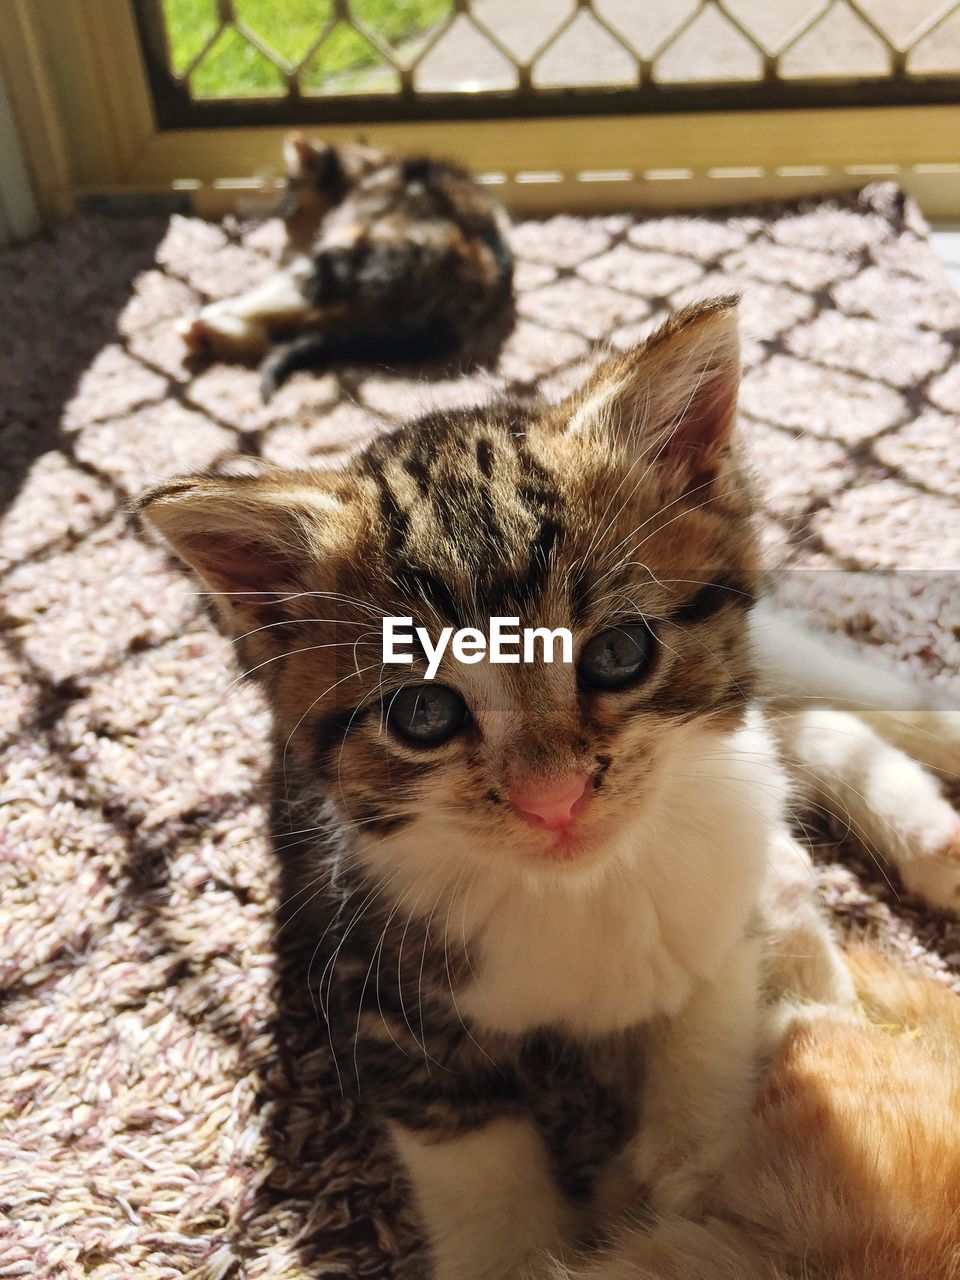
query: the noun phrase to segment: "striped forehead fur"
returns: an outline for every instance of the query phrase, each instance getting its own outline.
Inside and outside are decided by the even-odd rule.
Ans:
[[[587,757],[615,760],[603,785],[629,796],[630,780],[670,721],[741,715],[751,681],[743,614],[755,591],[757,558],[749,505],[733,460],[717,468],[709,499],[683,448],[648,450],[649,403],[675,397],[679,408],[714,376],[735,392],[735,330],[727,301],[681,317],[635,352],[608,361],[582,390],[560,405],[506,404],[432,415],[378,438],[339,472],[271,472],[241,479],[204,477],[166,483],[144,497],[144,515],[217,592],[222,617],[240,641],[244,664],[264,678],[285,752],[311,762],[318,781],[335,775],[345,811],[364,813],[371,833],[387,812],[413,804],[417,778],[431,777],[433,801],[483,823],[502,770],[517,749],[560,770]],[[664,638],[651,680],[615,702],[583,700],[570,669],[442,665],[437,678],[460,691],[482,733],[431,754],[413,753],[384,731],[384,708],[402,683],[423,678],[424,661],[390,669],[382,664],[380,617],[409,615],[428,628],[486,626],[491,615],[519,616],[525,626],[569,627],[577,645],[628,616],[646,616]],[[383,785],[386,758],[394,787],[406,779],[403,801]],[[673,379],[667,391],[656,389],[657,375]]]

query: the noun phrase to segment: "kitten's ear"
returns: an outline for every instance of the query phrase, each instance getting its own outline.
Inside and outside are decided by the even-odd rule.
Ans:
[[[739,381],[739,345],[736,297],[725,297],[689,307],[675,314],[637,350],[606,362],[570,402],[566,430],[572,434],[606,433],[648,455],[651,461],[681,470],[690,488],[708,482],[716,471],[733,431]]]
[[[284,157],[288,173],[291,178],[312,178],[321,182],[327,178],[336,162],[336,150],[328,144],[310,139],[302,132],[291,132],[284,140]]]
[[[329,527],[342,507],[321,475],[293,473],[282,480],[256,477],[183,477],[164,482],[145,493],[137,503],[141,520],[158,531],[176,554],[219,596],[224,605],[244,613],[255,613],[258,604],[283,593],[293,593],[304,589],[304,576],[308,566],[324,559]]]

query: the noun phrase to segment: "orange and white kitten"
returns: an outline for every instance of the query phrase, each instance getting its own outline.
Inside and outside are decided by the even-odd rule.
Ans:
[[[741,1146],[708,1197],[704,1216],[699,1221],[662,1217],[626,1234],[604,1254],[577,1271],[555,1270],[555,1280],[787,1280],[956,1280],[960,1275],[960,999],[938,980],[905,971],[888,957],[863,948],[846,956],[865,1014],[863,1021],[829,1009],[812,1018],[800,1010],[786,1020],[784,1036],[745,1129]]]

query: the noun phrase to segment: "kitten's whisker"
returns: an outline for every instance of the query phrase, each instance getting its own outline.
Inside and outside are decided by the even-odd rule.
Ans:
[[[440,1063],[429,1054],[427,1048],[422,1016],[422,1003],[420,1004],[421,1022],[421,1036],[418,1037],[411,1023],[403,998],[403,986],[402,973],[403,951],[410,926],[419,908],[420,897],[414,907],[408,914],[401,939],[397,961],[397,975],[399,996],[403,1017],[408,1030],[414,1041],[423,1052],[426,1069],[429,1075],[429,1063],[432,1062],[443,1070],[450,1071],[444,1064]],[[429,925],[429,918],[425,926],[424,953],[427,945]],[[418,986],[418,1000],[421,993]]]
[[[286,603],[309,597],[337,601],[364,609],[376,615],[382,615],[384,611],[374,603],[340,593],[305,589],[297,592],[279,593],[275,590],[233,590],[227,591],[197,590],[189,591],[190,595],[214,598],[225,597],[229,599],[237,597],[271,597],[272,602],[279,604]]]
[[[247,947],[260,930],[272,924],[279,913],[287,909],[297,898],[315,888],[316,890],[309,899],[302,903],[292,915],[282,921],[274,936],[278,939],[286,927],[300,912],[313,903],[320,894],[327,891],[331,885],[336,870],[325,863],[321,868],[320,872],[297,890],[285,898],[274,908],[253,928],[244,941],[243,948]],[[310,837],[306,837],[304,840],[295,842],[298,844],[307,843]],[[354,856],[354,866],[359,860],[359,855]],[[329,881],[326,885],[322,884],[325,879]]]
[[[819,800],[802,796],[802,802],[830,817],[836,818],[845,824],[847,834],[855,835],[858,843],[874,863],[896,899],[900,902],[900,896],[883,865],[884,855],[859,822],[855,820],[844,805],[841,813],[842,802],[839,798],[831,802],[828,798]],[[798,761],[790,761],[790,769],[808,776],[823,794],[817,773]],[[878,818],[891,834],[893,845],[906,851],[900,834],[889,819],[877,814]],[[869,807],[864,794],[847,781],[847,788],[864,802],[865,807]],[[741,752],[744,758],[760,756],[760,753]],[[717,759],[725,758],[718,754]],[[840,836],[841,842],[846,837]]]
[[[481,869],[479,865],[475,868],[473,877],[464,894],[462,902],[461,927],[461,935],[462,951],[470,974],[475,984],[479,981],[472,964],[471,951],[466,935],[466,927],[468,898],[470,893],[476,885]]]
[[[782,835],[784,829],[779,819],[752,805],[742,803],[741,806],[744,811],[760,819],[773,835]],[[701,782],[705,779],[712,781],[738,781],[740,780],[709,773],[699,772],[676,775],[690,782]],[[713,828],[696,818],[686,818],[687,825],[706,834],[710,834]],[[768,853],[764,853],[764,861],[769,870],[780,878],[782,874],[775,861],[771,859]],[[812,865],[805,862],[805,868],[812,884],[816,887],[815,870]]]
[[[395,872],[394,875],[377,884],[354,915],[321,973],[317,986],[317,991],[320,1001],[319,1010],[313,995],[313,990],[311,982],[313,966],[320,946],[329,929],[325,930],[314,951],[307,973],[307,987],[313,1001],[316,1014],[319,1020],[321,1010],[328,1029],[328,1037],[335,1062],[339,1087],[343,1094],[343,1085],[335,1048],[333,1044],[332,1021],[330,1015],[332,985],[336,962],[344,945],[353,929],[372,904],[386,889],[399,872]],[[323,998],[323,982],[328,970],[330,974],[327,990],[326,1005]],[[368,877],[363,877],[358,888],[366,883]]]
[[[385,941],[391,922],[399,910],[406,895],[403,894],[389,912],[383,925],[368,965],[357,1003],[357,1015],[355,1027],[353,1062],[358,1091],[361,1086],[358,1059],[360,1029],[363,1015],[363,1001],[375,963],[379,974],[379,956]],[[406,1056],[410,1056],[397,1042],[390,1029],[384,1016],[379,994],[378,982],[375,988],[381,1020],[392,1042]]]
[[[408,887],[400,897],[382,932],[376,956],[375,990],[378,1008],[383,1024],[391,1040],[407,1057],[411,1057],[407,1050],[401,1046],[394,1036],[383,1011],[380,992],[380,981],[381,963],[383,956],[383,949],[389,926],[393,919],[400,910],[417,884],[421,883],[426,873],[422,873],[413,884]],[[398,999],[403,1010],[403,997],[398,972]]]
[[[430,940],[430,929],[435,914],[446,892],[452,878],[452,873],[437,894],[432,908],[424,926],[424,939],[419,970],[417,989],[419,1020],[422,1041],[425,1047],[426,1041],[426,1035],[422,996],[423,980],[427,951]]]
[[[234,689],[245,680],[261,669],[271,664],[300,654],[329,648],[350,647],[355,643],[351,641],[341,641],[309,646],[291,650],[286,650],[280,654],[271,657],[249,669],[241,671],[226,687],[217,701],[194,722],[194,727],[198,727],[204,724],[208,717],[220,708]]]
[[[355,620],[340,618],[306,617],[307,618],[292,617],[261,625],[231,638],[237,643],[254,635],[277,628],[302,625],[317,625],[324,624],[357,627],[369,627],[369,619]],[[374,631],[366,634],[376,634]]]
[[[331,1021],[321,1002],[319,1006],[312,986],[312,971],[323,942],[332,927],[338,923],[348,903],[352,900],[353,896],[365,886],[368,877],[363,875],[356,885],[351,888],[345,899],[338,903],[332,918],[316,943],[307,969],[306,985],[318,1022],[323,1021],[327,1028],[328,1042],[337,1077],[338,1087],[344,1097],[343,1084],[333,1034]]]
[[[443,931],[444,968],[451,1000],[458,1020],[467,1037],[485,1059],[502,1075],[502,1071],[498,1064],[476,1039],[462,1017],[457,1000],[453,977],[450,968],[449,945],[449,934],[450,918],[464,878],[469,868],[465,866],[450,897],[449,905]],[[476,869],[474,869],[474,884],[476,877]]]
[[[289,805],[289,799],[287,765],[287,757],[292,739],[302,723],[318,703],[335,689],[350,679],[354,678],[355,673],[351,671],[344,677],[332,684],[310,703],[298,719],[286,739],[281,757],[281,768],[284,784],[285,798]],[[362,673],[373,669],[377,664],[373,663],[362,669]]]

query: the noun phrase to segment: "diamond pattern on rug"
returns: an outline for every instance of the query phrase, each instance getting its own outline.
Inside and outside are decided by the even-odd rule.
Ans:
[[[0,1031],[0,1275],[209,1280],[392,1276],[415,1244],[391,1157],[362,1111],[341,1096],[326,1040],[301,978],[311,956],[274,932],[276,888],[266,835],[267,714],[257,688],[243,681],[194,584],[132,522],[128,504],[144,484],[183,470],[270,462],[324,467],[404,416],[542,386],[555,398],[579,383],[610,341],[622,347],[676,303],[719,291],[742,291],[746,373],[741,423],[758,476],[764,541],[772,562],[803,571],[778,578],[787,599],[849,644],[879,651],[919,676],[949,685],[960,673],[960,595],[944,570],[960,568],[960,304],[928,247],[922,219],[896,189],[882,184],[856,196],[730,213],[551,218],[515,226],[519,320],[492,367],[376,371],[352,366],[294,379],[264,408],[254,370],[236,367],[187,368],[172,321],[212,297],[233,293],[270,271],[278,225],[81,218],[0,257],[0,321],[5,338],[0,480],[6,512],[0,531],[0,893],[0,979],[5,1016]],[[841,924],[888,938],[904,955],[958,982],[960,925],[923,909],[874,865],[819,831],[819,883]],[[913,568],[891,580],[865,570]]]

